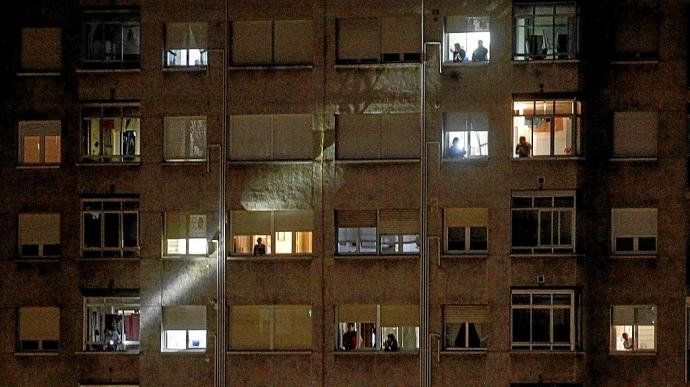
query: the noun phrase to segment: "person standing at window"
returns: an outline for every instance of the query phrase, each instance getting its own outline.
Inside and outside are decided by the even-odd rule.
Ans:
[[[624,332],[622,335],[624,349],[629,351],[633,350],[634,344],[633,339],[630,337],[629,336],[627,332]]]
[[[387,335],[387,339],[384,343],[384,351],[391,352],[397,352],[398,350],[398,342],[394,334],[391,333]]]
[[[464,63],[466,58],[466,52],[463,48],[459,43],[455,43],[454,45],[454,49],[455,50],[451,49],[451,53],[453,54],[453,62],[455,62]]]
[[[520,158],[526,157],[530,157],[532,149],[532,145],[528,142],[526,141],[526,137],[524,136],[520,136],[519,139],[519,143],[516,145],[515,152]]]
[[[354,329],[354,323],[348,321],[347,326],[347,331],[343,334],[342,341],[343,346],[346,351],[351,351],[356,349],[358,345],[359,338],[357,333]]]
[[[253,249],[253,255],[265,255],[266,253],[266,247],[261,237],[258,237]]]
[[[455,137],[452,142],[452,144],[450,148],[449,149],[449,157],[452,158],[464,158],[466,155],[466,150],[458,145],[459,141],[459,137]]]
[[[472,61],[474,62],[487,61],[488,49],[483,46],[483,41],[479,39],[478,43],[478,47],[473,51],[472,57]]]

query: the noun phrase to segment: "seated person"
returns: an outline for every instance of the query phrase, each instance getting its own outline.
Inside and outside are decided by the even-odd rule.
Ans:
[[[116,330],[111,327],[104,330],[103,345],[105,351],[116,351],[118,347],[120,340],[119,334]]]
[[[466,155],[466,150],[458,145],[460,139],[456,137],[452,140],[452,144],[450,148],[449,147],[448,156],[451,158],[464,158]]]

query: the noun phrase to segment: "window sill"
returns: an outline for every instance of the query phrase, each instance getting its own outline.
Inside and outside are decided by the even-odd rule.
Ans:
[[[162,69],[163,72],[200,72],[198,73],[204,72],[204,73],[208,72],[208,66],[185,66],[165,67],[165,65]]]
[[[96,351],[78,351],[74,353],[77,355],[95,356],[94,355],[117,356],[136,356],[140,355],[140,351],[104,351],[100,352]]]
[[[134,257],[80,257],[76,258],[76,261],[86,261],[84,262],[93,261],[139,261],[142,259],[139,255]]]
[[[609,352],[609,356],[616,356],[627,357],[629,356],[634,357],[639,356],[652,357],[657,355],[657,351],[615,351],[613,352]]]
[[[300,159],[298,160],[228,160],[228,165],[281,165],[304,164],[310,164],[315,160],[309,159]]]
[[[58,257],[19,257],[21,258],[16,258],[15,257],[14,262],[19,263],[60,263],[62,258]]]
[[[439,352],[443,355],[452,355],[450,356],[459,355],[485,355],[489,352],[487,348],[473,348],[461,349],[446,349]]]
[[[530,253],[532,254],[521,253],[519,254],[514,253],[510,254],[510,258],[577,258],[584,257],[584,254],[568,253]]]
[[[560,356],[582,356],[587,353],[580,351],[571,351],[559,350],[555,351],[543,350],[532,350],[534,351],[526,350],[509,350],[509,355],[536,355],[541,356],[545,355],[549,356],[553,355]]]
[[[483,67],[487,66],[491,64],[491,61],[484,61],[478,62],[469,61],[467,62],[443,62],[442,65],[444,67],[458,68],[461,67]]]
[[[292,260],[301,261],[308,261],[313,259],[313,255],[262,255],[258,256],[252,255],[232,255],[227,257],[226,261],[288,261]]]
[[[214,259],[217,254],[213,254],[213,256],[205,255],[165,255],[161,256],[161,261],[194,261]]]
[[[517,162],[552,161],[582,161],[586,160],[585,157],[579,156],[532,156],[530,157],[513,157],[511,161]]]
[[[36,351],[38,352],[14,352],[14,356],[17,357],[34,357],[53,356],[59,356],[60,353],[56,351],[52,352],[42,352]]]
[[[644,156],[640,157],[614,157],[610,158],[610,162],[656,162],[658,161],[658,157],[654,156]]]
[[[272,65],[248,65],[244,66],[240,65],[229,66],[228,69],[230,71],[253,71],[260,70],[258,71],[269,70],[295,70],[312,69],[315,67],[311,64],[274,64]]]
[[[584,62],[579,59],[567,58],[569,59],[543,59],[519,60],[513,59],[512,62],[515,65],[524,65],[533,64],[537,65],[552,64],[579,64]]]
[[[393,63],[369,63],[335,64],[335,69],[372,69],[395,68],[415,68],[420,66],[423,64],[420,62],[397,62]]]
[[[313,351],[307,350],[296,350],[292,351],[288,350],[264,351],[260,350],[256,351],[243,351],[239,350],[237,351],[227,351],[226,353],[227,355],[238,356],[254,355],[263,356],[283,356],[287,355],[302,356],[309,356],[313,354]]]
[[[61,168],[61,164],[18,164],[15,169],[57,169]]]
[[[98,161],[86,162],[82,161],[75,164],[76,166],[81,167],[124,167],[137,166],[141,166],[142,163],[140,161],[124,162],[114,162]]]
[[[612,60],[610,63],[613,65],[656,65],[660,63],[661,62],[657,59],[632,59],[628,60]]]
[[[166,160],[161,162],[161,165],[166,166],[205,166],[207,162],[208,161],[204,159],[204,160]]]
[[[390,164],[413,163],[419,163],[421,159],[417,158],[406,158],[402,159],[335,159],[336,164]]]
[[[488,155],[485,157],[477,157],[455,158],[443,158],[442,161],[444,163],[467,163],[471,164],[488,163],[489,159]]]
[[[369,260],[392,259],[396,260],[413,259],[420,259],[420,253],[415,253],[413,254],[391,254],[369,255],[359,255],[355,254],[347,255],[341,254],[332,256],[337,260]]]
[[[619,259],[624,260],[635,259],[654,260],[658,258],[659,257],[655,254],[611,254],[610,257],[612,259]]]
[[[19,77],[58,77],[62,75],[63,74],[59,71],[43,71],[45,72],[37,71],[23,71],[15,73]]]
[[[162,355],[204,355],[207,353],[205,349],[181,350],[170,350],[164,349],[160,351]]]
[[[487,259],[488,257],[488,253],[463,253],[465,254],[457,253],[446,253],[441,255],[442,260],[443,259]]]
[[[377,350],[355,350],[351,351],[334,351],[329,353],[335,356],[401,356],[399,355],[408,356],[415,356],[419,355],[419,350],[401,350],[393,352],[389,351]]]
[[[74,71],[78,74],[84,74],[107,73],[138,73],[143,70],[140,68],[111,68],[91,69],[87,69],[79,68]]]

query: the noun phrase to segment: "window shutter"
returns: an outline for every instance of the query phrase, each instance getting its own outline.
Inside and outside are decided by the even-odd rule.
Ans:
[[[372,210],[336,210],[336,223],[338,227],[377,227],[377,216],[376,211]]]
[[[185,149],[186,126],[187,124],[184,117],[165,117],[165,159],[167,160],[184,159],[186,154]]]
[[[416,114],[386,114],[381,116],[381,130],[380,134],[381,158],[418,158],[420,153],[420,127],[419,116]]]
[[[313,231],[313,214],[312,210],[291,210],[289,211],[278,211],[274,212],[274,231],[277,232],[300,231]]]
[[[230,137],[229,152],[231,160],[264,160],[271,159],[272,127],[272,117],[269,115],[236,115],[230,117]]]
[[[336,150],[338,159],[358,159],[379,158],[380,126],[380,115],[374,114],[367,114],[365,115],[339,115],[337,118],[337,141]]]
[[[261,64],[271,64],[273,60],[272,29],[272,21],[239,21],[232,24],[232,55],[233,63],[240,65]]]
[[[467,32],[467,18],[463,16],[449,16],[445,18],[445,33],[458,33]]]
[[[182,214],[174,212],[170,212],[165,214],[166,226],[166,239],[184,239],[187,237],[186,216]]]
[[[658,119],[656,112],[615,112],[614,117],[614,155],[619,157],[632,156],[655,156],[657,153],[657,141]]]
[[[612,325],[634,325],[635,311],[634,312],[635,307],[631,306],[612,306]],[[629,334],[633,334],[630,331]]]
[[[231,211],[232,229],[232,235],[262,235],[271,233],[271,211]]]
[[[337,56],[339,60],[362,61],[378,61],[380,49],[379,34],[379,22],[377,18],[343,18],[337,20]]]
[[[488,226],[488,208],[448,208],[444,210],[444,219],[445,227],[484,227]]]
[[[379,231],[381,235],[394,234],[400,234],[413,235],[419,233],[419,211],[410,209],[410,210],[404,209],[406,210],[381,210],[379,214]]]
[[[644,305],[646,306],[640,306],[636,308],[637,314],[636,319],[636,324],[641,325],[651,326],[656,324],[657,315],[655,306]]]
[[[61,121],[57,120],[52,121],[19,121],[19,127],[20,135],[60,135],[61,131]]]
[[[208,49],[207,28],[207,23],[188,23],[187,34],[186,38],[187,42],[187,47],[193,49]]]
[[[52,340],[59,341],[60,321],[60,309],[57,307],[21,307],[19,310],[19,334],[21,340]]]
[[[619,236],[657,236],[657,209],[653,208],[647,208],[625,209],[619,208],[611,210],[612,222],[612,233],[614,237]]]
[[[488,320],[488,306],[471,306],[447,305],[443,307],[444,317],[444,323],[457,323],[468,322],[483,323]]]
[[[272,306],[268,305],[236,305],[231,307],[231,320],[230,325],[231,345],[234,350],[269,350],[271,345],[272,325]]]
[[[166,29],[166,49],[172,50],[185,49],[189,48],[188,46],[187,37],[188,23],[167,23],[165,27]]]
[[[189,215],[189,238],[207,238],[207,219],[206,215]]]
[[[380,305],[380,322],[382,327],[397,327],[401,326],[406,327],[419,327],[419,305]]]
[[[274,345],[273,349],[280,350],[304,350],[311,349],[312,339],[311,305],[274,305],[274,330],[275,334],[273,343]]]
[[[304,114],[287,114],[283,115],[273,115],[273,156],[275,159],[288,160],[304,160],[313,158],[312,151],[313,141],[312,132],[312,115]]]
[[[25,245],[31,244],[44,245],[56,245],[60,244],[60,214],[19,214],[19,226],[20,244]]]
[[[199,305],[179,305],[175,306],[163,306],[163,326],[165,330],[206,330],[206,307]]]
[[[274,42],[275,58],[275,62],[281,64],[307,64],[312,63],[313,49],[313,35],[312,28],[313,22],[310,20],[283,20],[279,21],[275,21],[275,38]]]
[[[56,70],[61,68],[61,28],[24,28],[22,31],[22,45],[21,58],[22,68],[26,70]]]
[[[377,322],[377,305],[338,305],[338,321],[343,323],[348,322]]]
[[[615,49],[617,53],[626,55],[622,59],[640,59],[636,54],[654,54],[658,53],[659,37],[659,30],[658,15],[656,10],[647,8],[625,7],[620,7],[615,14]],[[648,55],[644,55],[642,59],[648,59]]]
[[[398,17],[385,17],[381,19],[382,48],[381,51],[384,54],[390,54],[417,53],[421,52],[421,37],[420,20],[419,16],[402,16]]]

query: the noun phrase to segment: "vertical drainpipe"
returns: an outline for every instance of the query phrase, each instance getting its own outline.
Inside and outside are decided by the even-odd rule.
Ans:
[[[420,295],[419,299],[420,305],[420,348],[419,357],[420,387],[428,387],[431,383],[431,352],[429,332],[429,256],[427,236],[427,160],[425,126],[426,92],[425,65],[426,61],[425,26],[425,9],[424,0],[420,0],[420,30],[422,55],[420,67],[420,180],[420,261],[419,291]]]

